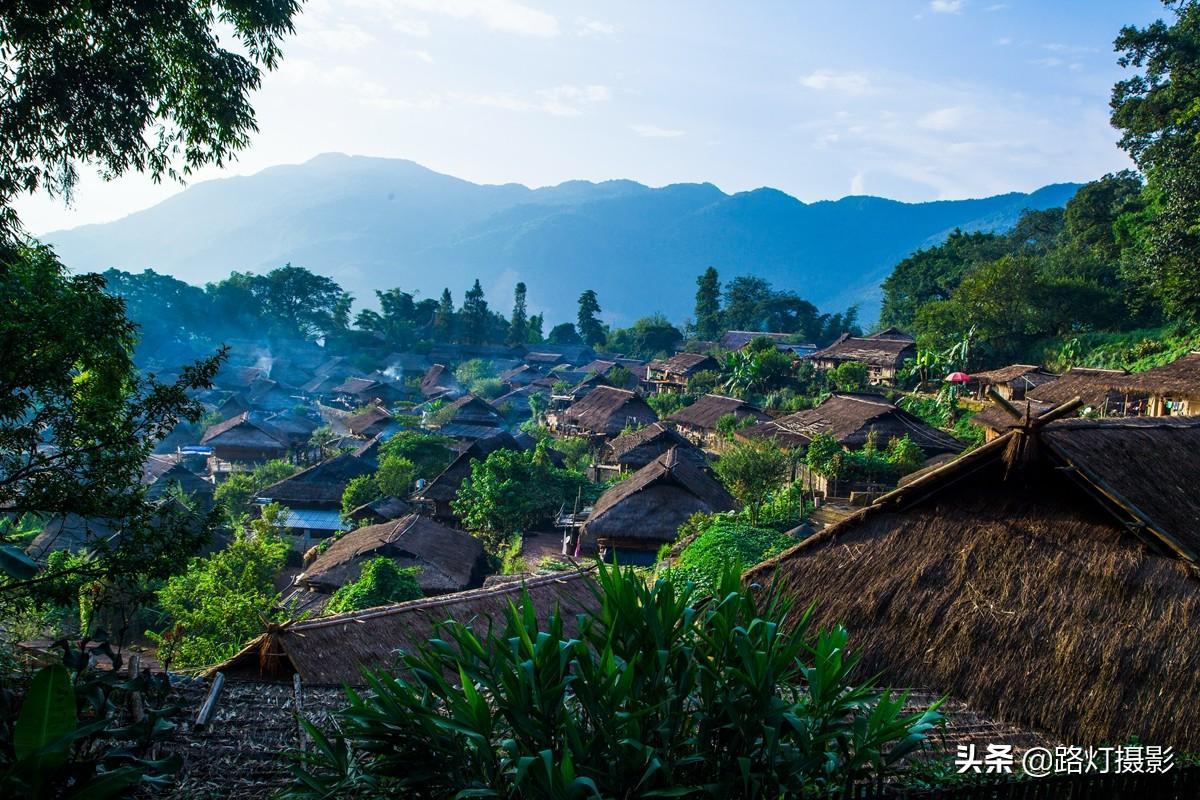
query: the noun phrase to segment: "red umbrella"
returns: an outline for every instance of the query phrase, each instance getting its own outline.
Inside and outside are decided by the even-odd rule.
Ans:
[[[952,383],[965,383],[969,381],[971,377],[967,374],[959,371],[956,371],[946,376],[945,380]]]

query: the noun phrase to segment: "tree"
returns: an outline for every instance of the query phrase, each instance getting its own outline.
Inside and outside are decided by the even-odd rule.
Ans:
[[[571,323],[562,323],[552,328],[547,338],[547,342],[553,344],[582,344],[583,341],[576,330],[575,326]]]
[[[529,322],[527,340],[528,343],[536,344],[542,342],[544,337],[543,331],[544,321],[544,315],[539,313],[531,316]]]
[[[331,456],[333,452],[333,445],[339,438],[330,425],[326,424],[314,429],[309,439],[309,445],[318,449],[320,459],[325,460]]]
[[[1160,20],[1144,28],[1124,27],[1114,44],[1122,67],[1137,69],[1139,73],[1116,84],[1111,95],[1112,123],[1122,134],[1120,142],[1147,178],[1147,195],[1154,213],[1146,218],[1140,240],[1140,252],[1130,266],[1129,275],[1146,287],[1168,316],[1190,323],[1200,322],[1200,122],[1200,56],[1200,3],[1192,0],[1166,2],[1176,13],[1172,25]]]
[[[328,335],[341,327],[338,317],[345,294],[337,283],[328,277],[317,275],[301,267],[294,267],[290,263],[253,280],[250,289],[262,305],[263,311],[276,328],[289,335],[313,339]]]
[[[274,585],[275,577],[284,564],[289,545],[273,531],[285,510],[274,504],[264,507],[262,519],[256,520],[251,530],[238,530],[229,546],[206,557],[192,559],[183,573],[169,579],[158,595],[159,603],[169,620],[170,638],[158,637],[160,659],[169,650],[178,665],[186,667],[208,666],[226,659],[262,630],[264,620],[277,616],[274,610],[279,598]]]
[[[583,342],[590,347],[596,347],[605,341],[607,334],[605,327],[596,316],[601,311],[595,290],[587,289],[580,295],[576,329]]]
[[[1009,249],[1007,239],[992,233],[966,233],[955,229],[943,244],[917,251],[900,262],[882,284],[883,296],[880,318],[881,327],[893,326],[909,331],[914,324],[918,310],[927,303],[947,299],[970,269],[980,263],[993,260],[1007,253]]]
[[[657,314],[638,319],[631,328],[615,329],[609,333],[606,347],[611,351],[646,359],[672,354],[683,340],[683,334],[661,314]]]
[[[753,276],[739,276],[726,284],[724,299],[723,324],[727,330],[760,330],[764,328],[766,305],[773,295],[770,283],[761,278]]]
[[[787,475],[788,458],[773,441],[753,440],[737,443],[723,452],[714,467],[725,488],[748,510],[751,526],[757,525],[759,511],[772,492],[781,487]]]
[[[183,369],[178,381],[167,385],[140,376],[131,357],[137,328],[125,317],[123,301],[105,292],[101,275],[71,275],[46,246],[11,247],[0,244],[0,439],[0,506],[17,516],[29,512],[122,520],[122,536],[90,543],[91,559],[71,563],[69,571],[76,579],[145,575],[166,577],[203,542],[207,531],[186,526],[170,536],[161,527],[165,521],[155,505],[147,500],[141,482],[142,467],[157,442],[181,422],[198,422],[204,409],[192,394],[209,387],[225,352]],[[15,601],[37,584],[68,577],[34,564],[0,531],[0,585],[0,603]]]
[[[381,458],[375,476],[381,495],[405,498],[410,494],[415,476],[415,466],[409,459],[397,455],[388,455]]]
[[[526,343],[529,338],[529,321],[527,313],[526,296],[527,292],[525,283],[517,282],[514,292],[514,305],[509,327],[506,343],[512,346],[516,346]]]
[[[463,341],[469,344],[482,344],[487,341],[490,318],[490,312],[479,280],[475,279],[473,286],[465,294],[462,308],[459,317]]]
[[[214,500],[218,508],[222,509],[225,515],[226,522],[232,525],[237,524],[238,520],[250,511],[250,506],[254,497],[264,488],[295,474],[297,467],[282,459],[275,459],[259,465],[249,472],[236,472],[231,474],[215,489]]]
[[[378,482],[374,474],[356,476],[349,481],[343,493],[341,501],[341,509],[343,517],[347,516],[354,510],[381,497],[381,493]]]
[[[455,331],[455,311],[452,296],[449,288],[445,288],[441,295],[434,318],[433,327],[434,334],[438,341],[447,342],[452,341]]]
[[[721,336],[721,313],[720,302],[721,286],[717,270],[710,266],[697,279],[694,314],[695,319],[694,326],[695,335],[702,340],[714,341]]]
[[[451,447],[453,440],[446,437],[419,431],[403,431],[396,434],[381,444],[380,451],[381,457],[393,456],[405,459],[413,464],[414,478],[432,479],[450,464],[453,454]]]
[[[115,0],[101,4],[55,3],[9,3],[0,12],[0,239],[10,238],[20,225],[11,203],[18,194],[39,189],[70,199],[80,162],[95,165],[108,177],[134,170],[155,178],[183,178],[205,164],[223,165],[248,143],[257,123],[248,96],[261,85],[262,72],[277,67],[281,39],[293,31],[292,20],[301,5],[295,0],[247,0],[243,2],[172,0],[147,5],[136,0]],[[220,35],[236,41],[236,48],[222,47]]]
[[[869,369],[867,365],[861,362],[843,362],[827,372],[827,377],[829,381],[837,390],[847,392],[860,391],[868,386]]]
[[[381,555],[367,561],[362,565],[360,575],[355,581],[345,584],[335,591],[326,606],[326,613],[337,614],[419,599],[423,594],[416,579],[419,569],[415,567],[401,568],[391,559]]]

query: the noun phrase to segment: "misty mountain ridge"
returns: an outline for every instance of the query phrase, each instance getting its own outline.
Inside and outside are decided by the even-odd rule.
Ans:
[[[301,164],[271,167],[258,173],[200,182],[150,208],[113,221],[43,235],[72,269],[85,271],[154,269],[196,284],[222,279],[232,270],[264,272],[289,262],[334,278],[362,304],[373,305],[375,290],[396,287],[434,298],[448,285],[457,301],[477,276],[495,309],[508,313],[514,283],[527,283],[531,311],[545,310],[549,322],[574,319],[576,298],[584,288],[596,289],[608,320],[621,324],[656,311],[680,322],[691,314],[696,276],[711,264],[724,280],[751,273],[793,291],[829,312],[859,303],[864,320],[877,315],[880,281],[911,251],[941,241],[952,229],[1004,231],[1014,225],[1022,210],[1063,206],[1080,184],[1054,184],[1029,193],[1016,192],[979,199],[908,203],[869,196],[805,203],[772,187],[728,194],[708,182],[649,187],[631,180],[575,181],[534,189],[518,184],[482,185],[438,173],[407,160],[325,154]]]

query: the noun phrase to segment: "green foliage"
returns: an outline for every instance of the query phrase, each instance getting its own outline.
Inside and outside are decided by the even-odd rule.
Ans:
[[[278,596],[274,587],[275,576],[284,565],[289,546],[272,528],[283,509],[269,504],[251,531],[238,530],[233,541],[224,549],[205,557],[192,559],[183,573],[169,579],[158,594],[158,601],[168,620],[166,635],[149,633],[159,646],[161,654],[183,667],[201,667],[217,663],[231,656],[247,641],[262,631],[264,619],[271,619]]]
[[[379,556],[366,561],[363,565],[358,579],[339,588],[332,596],[326,606],[327,613],[336,614],[418,599],[423,595],[415,577],[421,572],[417,567],[401,568],[390,558]]]
[[[733,413],[722,415],[716,422],[716,430],[721,437],[727,440],[732,440],[737,431],[743,428],[751,426],[757,423],[757,418],[747,415],[740,417]]]
[[[839,391],[853,392],[865,389],[868,385],[868,367],[865,363],[851,361],[842,363],[827,371],[827,380]]]
[[[293,31],[292,20],[299,10],[299,2],[165,3],[148,8],[132,0],[119,0],[100,6],[85,4],[70,8],[44,3],[6,5],[0,15],[0,40],[5,43],[3,82],[6,87],[0,108],[0,238],[8,238],[19,226],[11,204],[16,195],[38,191],[70,198],[81,162],[94,165],[109,177],[136,170],[155,179],[183,177],[206,165],[223,165],[245,146],[257,126],[248,95],[260,86],[263,72],[278,65],[280,39]],[[96,53],[96,42],[104,42],[104,53]]]
[[[227,520],[232,522],[249,512],[254,497],[265,488],[296,473],[298,468],[289,462],[281,459],[275,459],[258,465],[248,472],[234,472],[218,485],[214,493],[214,501],[223,511]]]
[[[375,475],[376,482],[381,495],[405,498],[411,493],[416,473],[414,464],[404,457],[390,454],[381,457]]]
[[[19,710],[0,727],[0,795],[5,797],[91,799],[129,796],[140,786],[162,788],[182,764],[178,756],[152,761],[152,750],[172,734],[175,726],[169,717],[179,709],[162,704],[171,688],[165,673],[154,674],[147,670],[136,678],[116,674],[123,661],[105,641],[92,651],[75,650],[62,643],[62,663],[43,667],[35,672],[25,687]],[[144,717],[127,723],[122,713],[136,692],[143,700]],[[91,665],[91,659],[110,659],[111,669]]]
[[[328,729],[307,726],[314,744],[286,798],[365,797],[650,797],[743,798],[827,795],[894,773],[942,719],[935,708],[904,714],[905,695],[895,696],[851,679],[859,660],[844,629],[810,631],[807,615],[796,616],[786,600],[741,586],[737,573],[728,569],[710,596],[670,574],[648,583],[633,571],[600,566],[596,576],[601,605],[582,619],[578,635],[570,635],[557,608],[540,621],[527,595],[484,633],[458,621],[444,623],[438,641],[402,654],[395,675],[368,674],[368,692],[347,691],[348,705]]]
[[[802,487],[796,483],[790,483],[770,493],[758,511],[756,523],[758,527],[771,529],[781,532],[788,532],[802,524],[806,518],[809,510],[804,501]],[[750,521],[749,514],[744,511],[732,516],[736,519],[749,525]]]
[[[553,327],[547,337],[547,342],[553,344],[582,344],[583,341],[576,329],[574,324],[564,322]]]
[[[614,329],[608,335],[606,349],[633,357],[647,359],[670,356],[683,340],[683,335],[663,314],[656,314],[651,316],[638,319],[630,328]]]
[[[666,392],[662,392],[651,395],[646,398],[647,403],[655,412],[660,419],[665,418],[671,414],[689,404],[689,399],[694,403],[694,398],[679,394]]]
[[[471,289],[465,293],[462,307],[458,315],[458,323],[463,341],[469,344],[481,344],[487,341],[490,318],[490,313],[479,280],[476,278]]]
[[[383,442],[380,449],[381,457],[395,456],[406,459],[412,463],[417,477],[433,478],[448,466],[453,456],[450,446],[452,440],[446,437],[419,431],[402,431]]]
[[[462,385],[469,386],[480,380],[488,379],[496,377],[496,373],[491,362],[477,358],[462,362],[455,370],[455,376]]]
[[[792,358],[789,354],[778,351],[772,343],[769,349],[758,349],[748,348],[728,353],[722,366],[722,374],[725,388],[740,398],[752,393],[768,392],[781,387],[788,381],[792,371]]]
[[[534,451],[526,452],[504,449],[493,452],[484,459],[472,462],[471,475],[463,482],[452,505],[453,510],[460,516],[465,527],[480,536],[491,553],[497,553],[511,537],[551,518],[561,506],[573,504],[579,492],[589,495],[590,482],[578,473],[555,467],[549,458],[547,441],[541,441]]]
[[[804,461],[813,473],[840,480],[886,483],[895,482],[900,477],[921,467],[925,460],[923,452],[907,436],[891,439],[884,450],[878,449],[872,434],[864,447],[858,450],[845,450],[828,434],[819,434],[810,442]]]
[[[773,529],[753,527],[719,515],[684,548],[670,569],[676,579],[690,581],[706,592],[714,591],[720,584],[723,574],[732,569],[738,571],[757,564],[796,543],[792,537]]]
[[[523,553],[523,538],[519,535],[513,535],[502,548],[500,555],[500,574],[507,575],[523,574],[526,570],[526,563]]]
[[[608,334],[606,328],[599,320],[597,315],[602,311],[595,290],[587,289],[579,296],[576,329],[583,343],[593,348],[605,342]]]
[[[529,341],[529,322],[527,310],[527,288],[525,282],[518,282],[515,287],[514,294],[514,306],[510,321],[508,335],[505,342],[510,345],[520,345]]]
[[[566,436],[550,440],[550,444],[553,448],[564,456],[564,466],[569,470],[576,472],[581,472],[589,467],[592,461],[592,455],[589,442],[586,437]]]
[[[723,451],[714,468],[722,483],[732,496],[742,503],[749,514],[752,525],[757,525],[759,512],[763,504],[773,492],[780,489],[787,477],[788,457],[771,441],[753,440],[737,443]]]
[[[349,481],[343,493],[341,504],[341,508],[343,516],[349,515],[353,510],[382,496],[379,484],[374,474],[357,476]]]
[[[710,266],[697,279],[697,288],[694,312],[694,335],[702,340],[715,341],[721,335],[721,313],[720,304],[721,286],[717,270]]]

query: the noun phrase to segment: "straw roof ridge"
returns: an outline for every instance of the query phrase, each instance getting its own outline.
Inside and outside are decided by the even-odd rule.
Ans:
[[[730,413],[741,419],[751,416],[759,422],[764,422],[770,419],[769,415],[756,406],[737,398],[715,394],[706,394],[691,404],[678,409],[667,417],[667,421],[678,423],[708,430],[715,429],[718,420]]]
[[[244,425],[253,430],[248,432],[250,439],[258,439],[260,443],[263,437],[269,438],[275,446],[283,446],[287,444],[286,436],[267,423],[253,419],[249,411],[243,413],[212,426],[207,429],[201,439],[201,445],[224,435]],[[260,436],[255,436],[255,431]]]
[[[594,531],[613,509],[649,489],[665,484],[677,487],[693,497],[712,511],[730,510],[737,504],[723,486],[693,459],[682,457],[678,447],[674,447],[640,470],[606,490],[596,502],[586,524]]]
[[[266,487],[258,492],[256,497],[266,498],[284,505],[333,506],[340,508],[341,500],[347,486],[352,479],[373,472],[372,466],[351,453],[344,453],[318,463]]]
[[[1191,352],[1170,363],[1130,375],[1128,381],[1131,387],[1141,391],[1161,393],[1185,393],[1200,394],[1200,352]]]
[[[637,417],[648,422],[657,420],[657,416],[653,410],[645,401],[632,391],[609,386],[598,386],[585,396],[570,405],[563,413],[563,418],[585,430],[598,434],[617,434],[625,425],[625,420],[617,415]],[[632,405],[636,413],[632,415],[623,415],[622,412]]]

